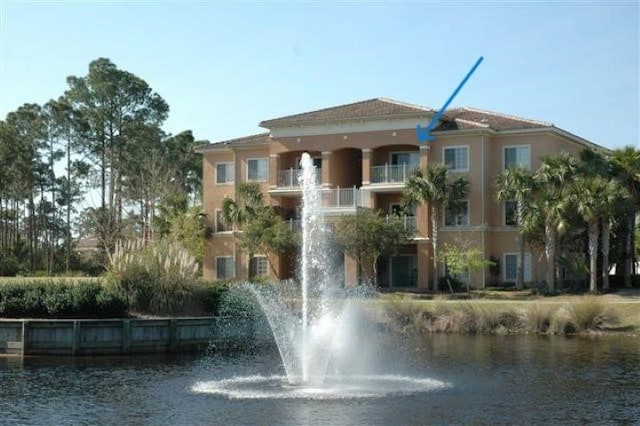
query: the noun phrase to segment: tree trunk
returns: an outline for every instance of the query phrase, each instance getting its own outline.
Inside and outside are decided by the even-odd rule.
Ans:
[[[547,262],[546,279],[549,292],[555,291],[555,272],[556,240],[556,231],[552,223],[547,222],[545,225],[545,250],[546,264]]]
[[[589,223],[588,228],[588,248],[590,260],[590,292],[593,293],[597,292],[597,259],[599,230],[598,226],[598,220]]]
[[[627,237],[626,239],[625,256],[624,281],[625,288],[631,288],[631,274],[633,267],[633,262],[634,258],[633,253],[633,243],[635,224],[635,215],[633,214],[629,217]]]
[[[523,289],[524,285],[524,274],[525,240],[524,233],[522,227],[524,220],[524,200],[520,198],[517,202],[517,211],[519,231],[519,254],[517,276],[516,285],[516,289],[519,290]]]
[[[66,218],[65,241],[66,239],[65,248],[65,274],[70,275],[71,242],[71,145],[70,136],[69,136],[66,147],[67,161],[67,171],[66,194],[67,198],[66,203]]]
[[[438,282],[437,259],[437,251],[438,233],[439,215],[437,206],[432,206],[431,210],[432,232],[432,246],[433,266],[433,270],[432,274],[433,278],[433,282],[432,284],[434,293],[438,291]]]
[[[372,267],[373,271],[372,283],[374,287],[377,287],[377,264],[378,256],[377,256],[373,258],[373,263]]]
[[[605,218],[602,223],[602,283],[603,291],[609,291],[609,270],[610,230],[611,225],[609,219]]]

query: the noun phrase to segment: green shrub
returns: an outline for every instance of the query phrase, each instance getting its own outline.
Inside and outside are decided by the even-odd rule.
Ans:
[[[13,255],[9,255],[0,261],[0,276],[14,276],[18,273],[20,268],[20,264],[17,258]]]
[[[262,312],[262,311],[251,288],[243,283],[230,285],[228,291],[224,292],[220,300],[219,309],[218,314],[223,317],[248,319],[255,320]]]
[[[54,282],[50,280],[26,280],[10,283],[0,286],[0,317],[19,318],[91,318],[122,317],[126,316],[127,306],[123,299],[96,281]]]
[[[122,295],[132,309],[142,313],[159,314],[175,314],[184,310],[197,283],[198,265],[193,257],[183,248],[175,244],[166,241],[152,242],[137,240],[117,245],[109,263],[108,274],[110,283],[117,292]]]
[[[216,282],[212,283],[200,282],[195,286],[191,294],[192,300],[192,305],[198,308],[203,313],[211,315],[218,315],[220,311],[220,306],[225,294],[229,289],[230,282]]]

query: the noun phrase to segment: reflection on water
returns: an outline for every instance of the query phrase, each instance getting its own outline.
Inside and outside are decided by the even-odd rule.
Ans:
[[[436,387],[415,393],[390,394],[382,398],[302,399],[231,399],[223,395],[193,392],[196,383],[252,376],[281,376],[284,372],[275,351],[253,355],[219,356],[60,358],[0,358],[0,424],[318,424],[556,424],[638,424],[640,420],[640,339],[632,337],[566,338],[562,337],[429,335],[405,341],[401,352],[397,343],[392,341],[380,355],[385,369],[381,374],[400,375],[448,383],[449,387]]]

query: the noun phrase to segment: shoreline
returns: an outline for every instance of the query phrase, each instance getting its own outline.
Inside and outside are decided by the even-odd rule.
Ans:
[[[635,292],[631,296],[611,294],[598,296],[588,295],[580,296],[570,295],[546,297],[538,297],[531,299],[478,299],[452,300],[442,296],[431,299],[416,298],[405,294],[386,294],[378,299],[376,309],[381,320],[395,331],[425,333],[516,334],[559,335],[572,336],[594,334],[607,334],[640,337],[640,298]]]

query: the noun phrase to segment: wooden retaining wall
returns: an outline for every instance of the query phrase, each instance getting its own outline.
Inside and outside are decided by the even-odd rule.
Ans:
[[[213,317],[194,317],[188,318],[138,319],[76,319],[62,320],[0,319],[0,353],[24,355],[96,355],[164,352],[185,352],[205,349],[212,340],[217,319]],[[239,327],[235,333],[236,337],[251,331],[245,327]]]

